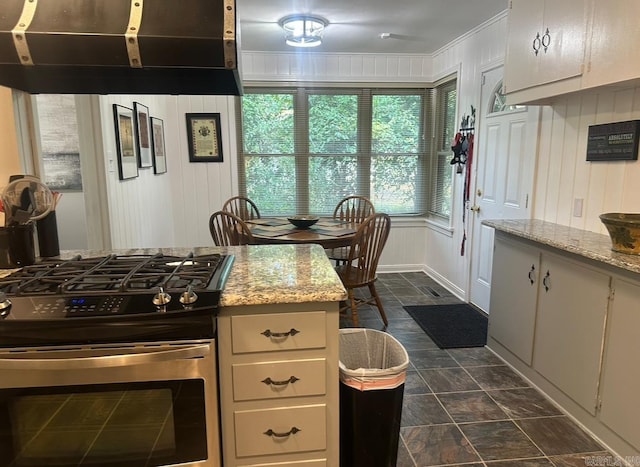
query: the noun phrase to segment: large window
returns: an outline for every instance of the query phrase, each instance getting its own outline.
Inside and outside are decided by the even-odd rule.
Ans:
[[[245,88],[240,110],[240,192],[256,202],[264,215],[279,215],[292,213],[330,215],[340,199],[352,194],[367,196],[373,201],[377,211],[398,215],[417,215],[434,214],[448,216],[448,210],[434,208],[434,196],[440,196],[439,206],[450,205],[451,169],[446,166],[449,175],[439,176],[439,145],[427,143],[436,140],[431,136],[444,127],[452,134],[456,130],[453,121],[436,125],[433,110],[440,99],[435,89],[327,89],[305,88],[285,89]],[[452,104],[455,113],[455,85]]]
[[[452,155],[452,144],[456,130],[456,114],[457,94],[455,82],[437,88],[436,101],[436,122],[435,154],[433,168],[429,214],[448,220],[451,213],[452,183],[452,168],[450,162]]]

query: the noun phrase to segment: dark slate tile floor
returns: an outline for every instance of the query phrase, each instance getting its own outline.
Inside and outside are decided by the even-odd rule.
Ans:
[[[410,360],[405,383],[397,467],[418,467],[454,465],[496,467],[586,466],[591,456],[607,456],[605,449],[577,426],[543,395],[533,388],[498,357],[486,348],[474,348],[441,350],[402,308],[407,305],[460,303],[460,300],[423,273],[392,273],[379,275],[377,286],[389,321],[388,332],[399,340],[407,350]],[[359,309],[360,326],[381,330],[383,324],[376,308],[364,306]],[[341,327],[352,327],[351,319],[341,318]]]

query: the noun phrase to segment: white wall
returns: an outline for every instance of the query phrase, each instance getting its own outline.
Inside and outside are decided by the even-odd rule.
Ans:
[[[598,216],[606,212],[640,212],[640,161],[586,162],[588,125],[640,119],[640,88],[632,88],[624,90],[608,90],[560,99],[552,106],[543,106],[536,184],[534,200],[534,217],[557,223],[591,231],[607,233]],[[573,216],[574,199],[584,199],[582,217]]]
[[[83,192],[65,192],[55,212],[58,231],[59,243],[60,250],[76,250],[88,248],[86,217],[84,216],[85,210],[85,201]]]
[[[234,98],[223,96],[116,96],[101,96],[101,115],[109,207],[112,247],[117,248],[182,246],[187,247],[213,245],[207,225],[210,214],[220,208],[222,203],[236,191],[236,159]],[[151,116],[162,119],[164,123],[167,160],[167,170],[165,174],[155,175],[152,168],[139,169],[138,178],[121,181],[118,176],[116,145],[113,112],[113,103],[133,108],[133,102],[138,102],[148,107]],[[186,121],[187,112],[215,112],[221,114],[223,163],[190,163],[188,159]]]
[[[505,40],[507,27],[506,11],[435,53],[433,57],[433,71],[435,79],[445,76],[459,68],[458,81],[458,122],[463,115],[470,115],[472,105],[477,110],[480,104],[480,78],[483,71],[503,62],[506,45]],[[468,211],[463,224],[463,175],[454,174],[455,185],[452,209],[452,231],[448,236],[439,230],[427,229],[425,235],[426,249],[425,270],[460,296],[467,297],[469,278],[469,263],[472,231],[470,223],[472,217]],[[476,149],[474,153],[475,165],[472,169],[472,180],[474,181],[479,154]],[[461,254],[463,239],[466,234],[464,255]],[[475,148],[481,147],[477,138],[474,143]],[[472,182],[471,193],[475,192]]]
[[[118,96],[113,95],[100,97],[100,113],[107,180],[107,190],[112,248],[160,247],[173,246],[174,236],[172,223],[173,213],[171,190],[171,171],[175,165],[175,154],[170,150],[174,147],[167,141],[168,174],[154,175],[152,168],[139,169],[139,177],[123,181],[119,180],[113,110],[112,104],[118,104],[132,109],[134,100],[149,107],[150,115],[165,120],[165,127],[171,119],[170,103],[175,97],[159,96]]]

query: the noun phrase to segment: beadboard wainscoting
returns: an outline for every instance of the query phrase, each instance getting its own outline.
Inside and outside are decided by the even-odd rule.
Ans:
[[[606,229],[597,216],[606,212],[638,212],[640,195],[640,161],[586,162],[586,150],[589,125],[640,119],[640,87],[625,89],[611,89],[594,93],[582,94],[558,99],[554,105],[543,107],[540,127],[537,177],[534,200],[534,218],[582,229],[606,234]],[[582,200],[581,216],[575,216],[574,209],[577,199]]]

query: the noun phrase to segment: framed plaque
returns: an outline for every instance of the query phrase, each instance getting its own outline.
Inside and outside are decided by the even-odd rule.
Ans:
[[[587,153],[586,161],[606,161],[637,160],[638,156],[638,145],[640,129],[640,120],[627,121],[596,125],[590,125],[588,130]]]
[[[223,162],[221,138],[220,113],[187,113],[186,116],[188,141],[189,157],[190,162]]]

